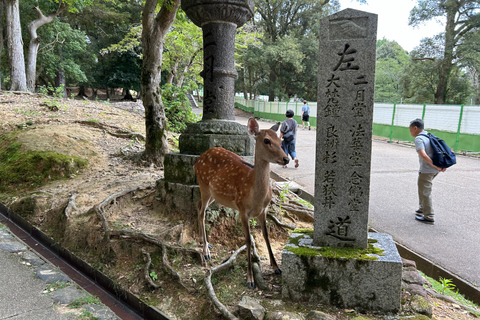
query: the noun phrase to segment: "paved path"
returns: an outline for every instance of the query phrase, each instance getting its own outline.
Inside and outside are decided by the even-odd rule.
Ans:
[[[79,287],[65,274],[32,249],[0,223],[0,319],[21,320],[59,320],[93,318],[99,318],[107,320],[113,320],[120,319],[108,308],[100,304]],[[82,306],[75,309],[66,306],[74,301]]]
[[[369,222],[370,226],[380,232],[391,234],[396,241],[440,266],[473,284],[476,288],[480,289],[480,209],[478,191],[478,184],[480,180],[480,159],[461,156],[457,156],[457,164],[444,173],[440,173],[434,181],[433,190],[433,200],[436,221],[434,225],[427,225],[414,220],[414,212],[418,207],[417,189],[416,182],[419,163],[417,154],[414,148],[409,146],[373,140]],[[301,165],[296,169],[291,165],[286,169],[272,164],[272,169],[280,175],[298,183],[308,192],[314,194],[315,166],[315,150],[316,132],[299,129],[296,150]],[[272,122],[259,121],[261,129],[272,127]],[[247,123],[247,118],[237,117],[237,121],[243,124]]]

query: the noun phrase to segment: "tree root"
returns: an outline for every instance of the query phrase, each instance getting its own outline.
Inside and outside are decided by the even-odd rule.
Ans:
[[[296,228],[295,225],[289,224],[285,224],[279,221],[275,216],[270,213],[267,213],[267,217],[274,221],[276,225],[281,227],[284,228],[294,230]]]
[[[132,132],[128,131],[123,128],[102,123],[98,122],[88,121],[78,120],[80,121],[74,121],[74,123],[76,123],[93,127],[103,130],[107,133],[113,136],[121,138],[130,139],[135,139],[144,141],[146,140],[145,135],[141,134],[142,133]]]
[[[183,284],[182,279],[179,273],[177,272],[171,267],[169,261],[168,263],[167,250],[165,247],[165,245],[163,245],[162,248],[163,253],[162,257],[162,261],[163,265],[169,272],[173,277],[177,279],[178,283],[186,290],[189,291],[189,289]]]
[[[193,249],[189,249],[178,246],[171,245],[155,238],[151,236],[141,233],[128,230],[111,230],[110,233],[110,237],[114,237],[126,239],[131,239],[146,242],[162,248],[162,251],[164,247],[174,251],[180,251],[198,259],[202,264],[206,264],[202,253],[198,251]]]
[[[77,210],[75,203],[76,193],[74,192],[73,191],[66,207],[64,211],[65,215],[65,216],[67,219],[68,220],[71,215],[73,210]]]
[[[287,212],[296,216],[303,221],[310,222],[314,222],[314,210],[310,208],[298,201],[300,197],[287,189],[281,189],[276,183],[272,183],[272,187],[273,195],[271,202],[271,204],[275,205],[279,207]]]
[[[147,261],[147,262],[144,268],[144,275],[145,279],[149,284],[149,285],[155,289],[161,288],[160,287],[160,286],[154,283],[151,277],[150,276],[149,270],[151,263],[151,258],[149,253],[147,252],[142,248],[141,250],[142,254],[146,257]]]
[[[207,288],[209,297],[215,306],[222,314],[226,318],[230,320],[238,320],[238,318],[233,315],[217,298],[211,282],[211,278],[214,273],[222,271],[228,269],[235,261],[238,254],[242,251],[246,249],[246,245],[244,245],[237,250],[236,250],[228,260],[220,265],[208,270],[205,277],[205,281]]]
[[[313,222],[314,220],[314,211],[311,209],[305,206],[301,207],[293,205],[291,205],[288,203],[282,203],[277,199],[272,198],[272,202],[277,206],[280,207],[288,212],[297,216],[300,220],[308,222]]]

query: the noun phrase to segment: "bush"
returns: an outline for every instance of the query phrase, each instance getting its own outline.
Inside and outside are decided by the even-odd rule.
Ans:
[[[189,100],[181,88],[168,84],[167,84],[162,87],[162,99],[164,106],[166,114],[167,122],[167,129],[174,132],[179,133],[184,132],[186,128],[188,123],[193,123],[199,120],[195,114],[192,110]]]

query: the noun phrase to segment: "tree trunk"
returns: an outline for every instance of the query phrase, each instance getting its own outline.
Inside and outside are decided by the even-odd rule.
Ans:
[[[269,88],[269,100],[267,101],[274,101],[275,97],[274,85],[276,81],[276,75],[272,65],[269,78],[270,83]]]
[[[35,87],[36,71],[36,65],[40,40],[37,34],[37,29],[46,24],[50,23],[67,7],[61,0],[57,11],[47,16],[44,16],[40,9],[37,7],[32,8],[36,11],[38,17],[33,21],[29,23],[28,28],[30,39],[26,70],[27,87],[30,92],[34,92]]]
[[[204,49],[202,48],[200,49],[198,49],[191,57],[189,61],[184,68],[183,72],[182,73],[178,79],[177,78],[176,85],[177,87],[181,87],[185,78],[186,75],[190,69],[193,65],[195,59],[198,53],[202,51]]]
[[[62,95],[65,100],[67,97],[66,86],[65,75],[64,70],[62,66],[63,58],[63,51],[62,46],[59,46],[58,52],[59,56],[59,64],[55,80],[55,86],[58,88],[62,87],[63,89],[63,93]],[[35,82],[32,84],[35,85]]]
[[[446,96],[448,87],[448,83],[449,77],[453,67],[454,54],[454,50],[456,45],[456,30],[455,32],[457,15],[460,9],[460,5],[455,1],[447,1],[445,10],[447,14],[446,20],[445,33],[445,47],[444,56],[440,66],[439,74],[439,78],[435,95],[435,104],[444,104],[446,100]]]
[[[160,92],[161,72],[164,38],[175,19],[176,13],[180,4],[180,0],[167,0],[163,1],[160,11],[156,14],[156,8],[159,0],[146,0],[144,7],[142,18],[142,39],[143,61],[141,75],[141,96],[145,110],[146,138],[145,144],[144,159],[161,167],[163,167],[164,156],[168,151],[166,120],[165,112]]]
[[[4,43],[4,36],[3,38],[4,32],[3,26],[4,24],[4,0],[0,0],[0,62],[1,60],[1,55],[3,51]],[[0,77],[0,90],[2,90],[2,80]]]
[[[134,99],[130,92],[131,91],[127,89],[123,89],[127,91],[126,92],[123,98],[122,99],[122,100],[129,101],[134,101]]]
[[[168,75],[167,76],[167,83],[173,85],[174,78],[176,77],[177,70],[179,62],[178,60],[177,60],[172,68],[172,69]]]
[[[6,33],[9,62],[11,85],[10,90],[15,91],[27,91],[25,68],[25,62],[24,57],[22,36],[19,11],[19,4],[18,0],[4,0],[6,16]]]
[[[88,98],[88,97],[85,91],[85,86],[83,85],[81,85],[79,89],[79,91],[77,95],[77,97],[84,98]]]

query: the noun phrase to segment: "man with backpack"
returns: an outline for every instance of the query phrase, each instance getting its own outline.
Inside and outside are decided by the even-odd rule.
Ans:
[[[447,169],[434,165],[432,159],[434,151],[427,131],[424,130],[424,123],[422,119],[416,119],[411,121],[409,127],[410,133],[415,139],[415,147],[419,157],[420,166],[419,170],[418,183],[419,208],[416,212],[415,220],[429,224],[434,224],[434,212],[432,204],[432,198],[431,194],[432,190],[432,182],[439,172],[443,172]]]
[[[296,154],[295,147],[296,143],[297,127],[298,126],[297,121],[293,119],[294,115],[294,111],[290,109],[286,111],[286,120],[281,124],[280,131],[280,137],[282,140],[281,146],[285,153],[290,156],[295,163],[295,168],[298,168],[299,164],[299,161]],[[282,167],[287,168],[287,164]]]

